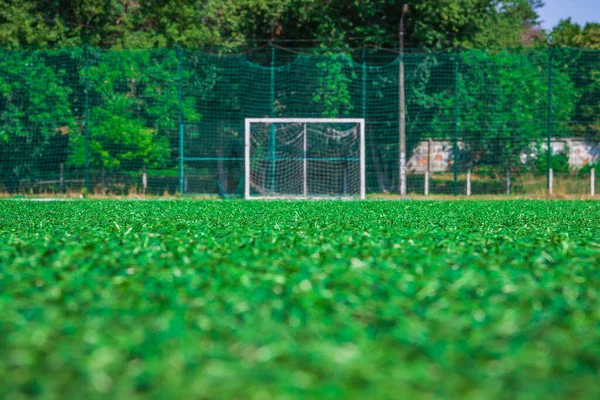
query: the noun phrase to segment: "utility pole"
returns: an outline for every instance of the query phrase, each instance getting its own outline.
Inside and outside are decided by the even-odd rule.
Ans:
[[[182,99],[183,95],[183,51],[181,46],[177,45],[176,48],[178,81],[177,82],[178,113],[178,122],[179,144],[179,192],[182,196],[186,191],[185,178],[185,146],[184,142],[185,138],[184,122],[183,107],[183,103]]]
[[[271,39],[269,43],[271,52],[270,59],[270,83],[269,100],[270,106],[269,115],[270,119],[275,117],[275,65],[276,50],[274,44],[276,24],[273,21],[271,28]],[[271,123],[270,128],[271,171],[270,178],[270,191],[275,193],[276,177],[276,149],[277,145],[276,136],[276,126]]]
[[[90,124],[91,120],[90,116],[89,97],[89,60],[90,56],[88,47],[84,46],[84,119],[85,123],[84,127],[85,137],[85,159],[84,182],[84,186],[87,193],[90,194],[90,163],[89,150],[90,128]]]
[[[405,109],[405,88],[404,65],[404,17],[408,10],[409,9],[408,4],[404,4],[402,10],[399,26],[398,37],[399,35],[399,100],[399,187],[400,195],[405,196],[407,192],[406,183],[406,141],[405,120],[406,116]]]

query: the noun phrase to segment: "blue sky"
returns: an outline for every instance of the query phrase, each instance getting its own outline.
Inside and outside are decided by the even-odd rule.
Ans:
[[[564,19],[571,17],[573,21],[582,25],[588,22],[600,22],[600,0],[545,0],[545,6],[538,10],[542,23],[542,27],[548,30],[557,24],[560,19]]]

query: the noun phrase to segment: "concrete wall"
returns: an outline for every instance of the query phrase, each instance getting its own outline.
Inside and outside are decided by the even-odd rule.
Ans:
[[[451,172],[453,163],[453,150],[452,141],[446,140],[438,140],[431,139],[420,141],[413,151],[413,152],[407,163],[408,172],[423,173],[428,170],[431,172]],[[600,143],[590,141],[583,138],[556,138],[551,141],[552,153],[556,155],[568,153],[569,165],[571,169],[579,169],[589,164],[596,164],[600,162]],[[538,158],[538,145],[531,143],[529,147],[523,150],[520,155],[520,159],[523,164],[527,164]],[[547,147],[547,143],[542,143],[539,147],[541,152],[541,156],[545,156]],[[464,151],[464,142],[459,140],[458,145],[460,151]]]

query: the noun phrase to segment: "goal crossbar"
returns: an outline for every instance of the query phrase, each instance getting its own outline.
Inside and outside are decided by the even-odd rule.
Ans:
[[[311,123],[324,124],[347,123],[354,123],[364,125],[364,119],[360,118],[245,118],[246,124],[255,123]]]
[[[308,194],[307,171],[307,162],[312,161],[347,161],[359,163],[359,195],[361,199],[365,199],[366,194],[365,183],[365,120],[362,118],[245,118],[245,143],[244,166],[244,197],[247,199],[290,199],[323,198],[342,198],[342,196],[322,196],[318,195],[314,196]],[[303,188],[303,193],[299,195],[297,194],[287,195],[251,196],[251,128],[252,124],[263,124],[267,125],[278,124],[303,124],[303,152],[302,157],[288,157],[283,160],[288,161],[301,161],[303,164],[302,182]],[[358,125],[359,140],[359,153],[358,157],[348,157],[344,158],[330,157],[311,157],[307,155],[307,124],[354,124]],[[276,162],[279,158],[274,155],[269,158],[262,157],[257,159],[259,160]]]

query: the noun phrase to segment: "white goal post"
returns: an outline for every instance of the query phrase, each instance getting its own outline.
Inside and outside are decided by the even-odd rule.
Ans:
[[[365,197],[365,121],[361,118],[245,118],[244,195],[245,199],[259,199],[328,198]]]

